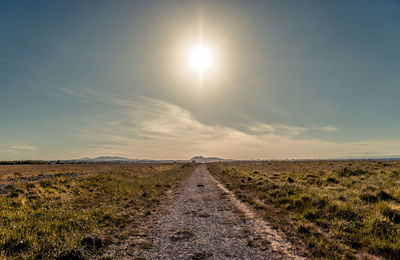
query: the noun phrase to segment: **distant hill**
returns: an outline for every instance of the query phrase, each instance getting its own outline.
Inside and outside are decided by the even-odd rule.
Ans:
[[[148,163],[158,163],[179,162],[190,162],[194,161],[198,163],[216,162],[227,161],[233,161],[230,159],[226,159],[215,157],[210,157],[196,156],[192,158],[189,160],[159,160],[137,159],[132,159],[120,157],[102,156],[101,157],[91,158],[82,158],[75,161],[90,162],[127,162]]]
[[[120,164],[129,163],[184,163],[191,162],[188,160],[162,160],[140,159],[132,159],[123,157],[111,156],[99,156],[101,157],[89,158],[87,157],[78,159],[64,160],[55,160],[51,162],[54,163],[67,163],[65,164],[74,163],[113,163],[111,164],[117,163],[115,164],[122,163]]]
[[[85,161],[102,162],[119,161],[131,161],[132,159],[125,158],[121,157],[103,156],[99,157],[93,158],[82,158],[77,160],[80,161]]]
[[[101,156],[99,157],[91,158],[87,157],[78,159],[64,160],[60,160],[50,161],[53,163],[67,163],[65,164],[72,163],[123,163],[121,164],[128,163],[186,163],[190,162],[203,163],[215,162],[228,161],[233,161],[230,159],[225,159],[214,157],[210,157],[196,156],[188,160],[162,160],[140,159],[133,159],[121,157],[113,156]]]
[[[84,158],[73,160],[71,160],[75,162],[94,163],[98,163],[102,162],[111,163],[175,163],[173,162],[183,163],[190,162],[187,160],[161,160],[141,159],[133,159],[121,157],[103,156],[99,157],[93,158]]]
[[[228,161],[232,161],[232,159],[225,159],[214,157],[206,157],[200,156],[196,156],[192,158],[191,157],[190,161],[194,161],[198,163],[202,163],[217,162]]]

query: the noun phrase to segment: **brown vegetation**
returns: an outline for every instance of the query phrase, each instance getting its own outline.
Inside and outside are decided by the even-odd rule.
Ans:
[[[0,196],[0,257],[15,258],[45,258],[76,259],[83,258],[88,255],[98,255],[114,240],[129,236],[129,232],[134,232],[135,225],[139,225],[165,198],[166,191],[176,188],[187,175],[193,171],[193,166],[188,164],[138,165],[130,164],[126,165],[110,164],[104,165],[97,164],[93,165],[22,165],[0,166],[1,185],[9,185],[8,190]]]
[[[375,255],[393,259],[400,259],[400,162],[360,161],[267,161],[265,162],[246,162],[214,163],[208,165],[210,171],[233,191],[239,199],[253,207],[258,213],[268,220],[278,228],[284,231],[293,242],[307,245],[309,256],[319,258],[351,258],[362,255]]]

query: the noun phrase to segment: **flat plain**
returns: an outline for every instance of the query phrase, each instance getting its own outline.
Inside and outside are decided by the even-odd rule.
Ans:
[[[0,202],[0,258],[45,259],[53,258],[66,259],[73,259],[96,258],[100,257],[109,245],[130,236],[165,199],[169,190],[173,190],[195,169],[189,164],[153,164],[89,164],[87,165],[6,165],[0,166],[0,183],[1,187]]]
[[[388,259],[400,259],[400,162],[396,161],[354,160],[352,161],[281,161],[216,163],[208,165],[209,171],[235,193],[236,197],[250,206],[261,216],[275,227],[285,232],[289,240],[300,248],[304,248],[304,254],[313,258],[360,258],[375,259],[381,257]]]
[[[0,165],[0,258],[15,259],[100,259],[222,259],[286,259],[291,258],[396,259],[400,258],[400,161],[351,160],[345,161],[241,161],[200,164],[118,164]]]

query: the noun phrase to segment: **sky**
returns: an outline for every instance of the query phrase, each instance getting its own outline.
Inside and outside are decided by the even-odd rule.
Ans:
[[[347,0],[325,1],[315,0],[231,1],[101,1],[1,0],[0,5],[0,160],[39,159],[65,159],[102,156],[115,156],[144,159],[188,159],[195,155],[214,156],[236,159],[282,159],[362,157],[400,155],[400,101],[400,1],[388,0]],[[201,78],[187,65],[187,51],[200,40],[214,52],[214,64]]]

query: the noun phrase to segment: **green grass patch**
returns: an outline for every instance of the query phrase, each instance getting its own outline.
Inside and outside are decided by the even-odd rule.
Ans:
[[[94,166],[99,168],[99,174],[94,169],[92,174],[77,178],[60,176],[31,182],[14,182],[9,193],[0,196],[0,257],[29,259],[38,258],[54,258],[58,256],[67,257],[73,253],[76,248],[86,248],[92,250],[101,250],[111,241],[113,236],[121,232],[126,226],[138,224],[164,198],[167,190],[175,187],[193,170],[193,166],[183,166],[179,164],[166,165],[120,165],[108,166],[107,172],[102,171],[101,165]]]
[[[306,254],[313,258],[352,258],[361,253],[366,253],[392,259],[400,259],[400,162],[354,161],[285,161],[260,162],[246,162],[214,163],[208,165],[210,171],[238,195],[239,199],[258,209],[264,217],[291,237],[296,237],[292,242],[307,246]],[[262,201],[266,206],[265,211],[256,204],[251,201]]]

